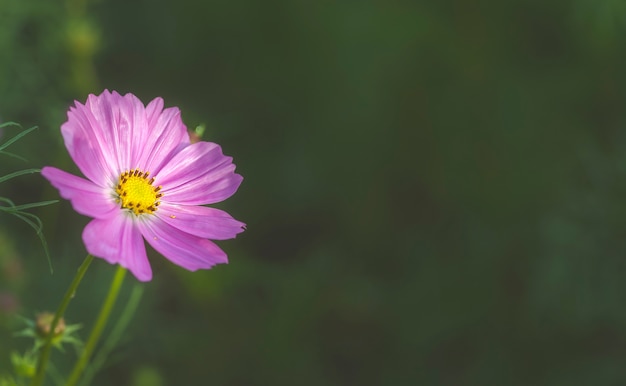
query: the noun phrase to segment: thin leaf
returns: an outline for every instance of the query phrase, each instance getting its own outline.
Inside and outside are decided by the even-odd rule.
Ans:
[[[10,121],[0,124],[0,128],[8,127],[9,126],[13,126],[20,127],[21,129],[21,125],[18,123]]]
[[[12,207],[16,206],[15,205],[12,200],[8,199],[9,198],[0,197],[0,201],[6,202],[7,203]]]
[[[0,177],[0,183],[16,177],[22,175],[36,173],[40,172],[40,169],[36,169],[32,168],[31,169],[27,169],[14,172],[4,176]]]
[[[28,224],[35,230],[37,235],[39,238],[45,253],[49,266],[51,274],[53,273],[53,268],[46,240],[42,232],[43,226],[40,219],[35,215],[25,212],[16,211],[14,212],[9,212]],[[34,223],[31,219],[35,220],[37,224]]]
[[[0,145],[0,151],[3,150],[26,135],[33,131],[37,129],[37,126],[34,126],[21,132],[4,143],[5,144]]]
[[[56,203],[59,201],[57,200],[47,200],[49,201],[44,201],[26,204],[18,205],[14,205],[12,209],[19,211],[21,211],[25,209],[27,209],[44,206]]]
[[[14,158],[24,161],[27,161],[26,158],[20,156],[16,154],[4,151],[0,151],[0,154],[3,155],[5,155]]]

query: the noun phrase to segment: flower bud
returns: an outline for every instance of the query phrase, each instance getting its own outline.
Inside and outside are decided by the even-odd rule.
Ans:
[[[54,318],[54,314],[48,312],[44,312],[37,315],[36,322],[36,328],[38,335],[44,338],[50,334],[50,329],[52,322]],[[62,335],[66,327],[64,319],[60,318],[54,330],[53,337],[58,337]]]

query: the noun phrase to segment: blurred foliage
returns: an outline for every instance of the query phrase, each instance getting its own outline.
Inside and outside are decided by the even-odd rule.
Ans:
[[[124,381],[136,385],[184,384],[189,385],[416,385],[561,385],[620,384],[626,382],[626,140],[625,5],[619,0],[578,0],[567,4],[534,0],[425,2],[395,0],[384,2],[228,1],[83,1],[3,0],[0,11],[0,118],[43,128],[16,152],[28,159],[24,167],[72,167],[57,132],[69,104],[103,88],[134,93],[146,101],[161,95],[168,106],[179,106],[188,127],[205,126],[204,139],[220,143],[245,178],[239,193],[220,206],[248,224],[248,230],[235,240],[219,243],[229,254],[231,263],[205,272],[187,273],[154,254],[155,279],[148,285],[134,321],[94,385]],[[9,361],[10,314],[53,310],[84,254],[79,232],[87,221],[64,202],[37,211],[44,221],[56,271],[51,278],[31,231],[11,218],[0,217],[0,266],[20,266],[18,279],[4,267],[0,281],[0,371]],[[66,317],[89,327],[114,270],[101,262],[92,266],[89,284],[81,288]],[[58,197],[42,179],[23,177],[0,195],[30,202]],[[0,169],[15,170],[20,161],[10,160]],[[66,366],[57,354],[58,367]]]

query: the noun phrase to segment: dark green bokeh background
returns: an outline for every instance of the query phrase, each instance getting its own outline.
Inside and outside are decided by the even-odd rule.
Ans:
[[[136,94],[145,102],[160,95],[168,106],[180,106],[188,128],[206,124],[205,140],[218,142],[234,160],[245,180],[237,194],[220,206],[249,225],[239,238],[219,243],[230,254],[230,265],[191,274],[152,254],[155,276],[127,333],[95,384],[164,385],[604,385],[626,384],[626,7],[618,0],[558,2],[532,1],[343,1],[94,1],[0,1],[0,118],[41,128],[13,148],[30,161],[1,160],[2,175],[21,168],[49,165],[72,168],[58,133],[69,104],[103,88]],[[28,316],[55,307],[85,253],[79,234],[87,220],[64,202],[35,212],[43,218],[56,272],[51,276],[34,232],[14,217],[0,217],[0,293],[18,303],[16,311],[1,311],[0,369],[7,371],[9,350],[26,348],[28,341],[8,338],[17,325],[13,312]],[[85,338],[115,268],[97,260],[67,313],[68,321],[85,323]],[[59,197],[42,178],[33,174],[0,185],[0,195],[23,203]],[[73,356],[55,353],[54,360],[63,371]],[[129,278],[121,304],[134,284]]]

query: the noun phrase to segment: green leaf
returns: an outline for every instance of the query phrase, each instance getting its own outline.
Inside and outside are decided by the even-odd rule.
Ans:
[[[46,200],[48,201],[44,201],[26,204],[18,205],[13,205],[11,209],[18,211],[21,211],[25,209],[29,209],[31,208],[44,206],[56,203],[59,201],[57,200]]]
[[[25,222],[35,230],[38,237],[41,243],[48,262],[51,274],[53,273],[53,268],[50,255],[49,254],[48,246],[42,231],[43,225],[41,221],[37,216],[30,213],[25,212],[21,211],[11,210],[13,208],[1,207],[0,206],[0,210],[7,212],[17,217]]]
[[[26,169],[14,172],[1,177],[0,178],[0,183],[1,183],[8,180],[22,175],[36,173],[40,172],[40,169],[30,168],[32,169]]]
[[[37,126],[34,126],[21,132],[7,141],[1,145],[0,146],[0,151],[4,150],[5,149],[12,144],[31,132],[37,129]],[[11,126],[15,126],[22,127],[18,124],[13,122],[7,122],[4,124],[0,124],[0,128],[11,125]]]
[[[51,273],[53,273],[53,268],[46,241],[43,235],[43,225],[40,219],[35,215],[23,211],[23,210],[48,205],[57,202],[57,200],[53,200],[17,205],[11,200],[0,196],[0,202],[7,205],[0,205],[0,211],[14,215],[26,223],[34,229],[42,244],[49,266]],[[4,143],[0,145],[0,155],[5,155],[23,160],[24,158],[11,152],[3,151],[8,147],[26,135],[37,129],[37,125],[22,131]],[[0,177],[0,183],[7,181],[13,178],[27,174],[38,173],[42,170],[31,168],[10,173],[4,176]],[[21,128],[20,125],[14,122],[8,122],[0,124],[0,128],[15,126]]]
[[[14,158],[24,161],[28,161],[25,158],[20,156],[16,154],[5,151],[0,151],[0,155],[5,155]]]
[[[0,201],[6,202],[7,203],[11,206],[14,207],[15,205],[12,200],[9,199],[4,197],[0,197]]]

